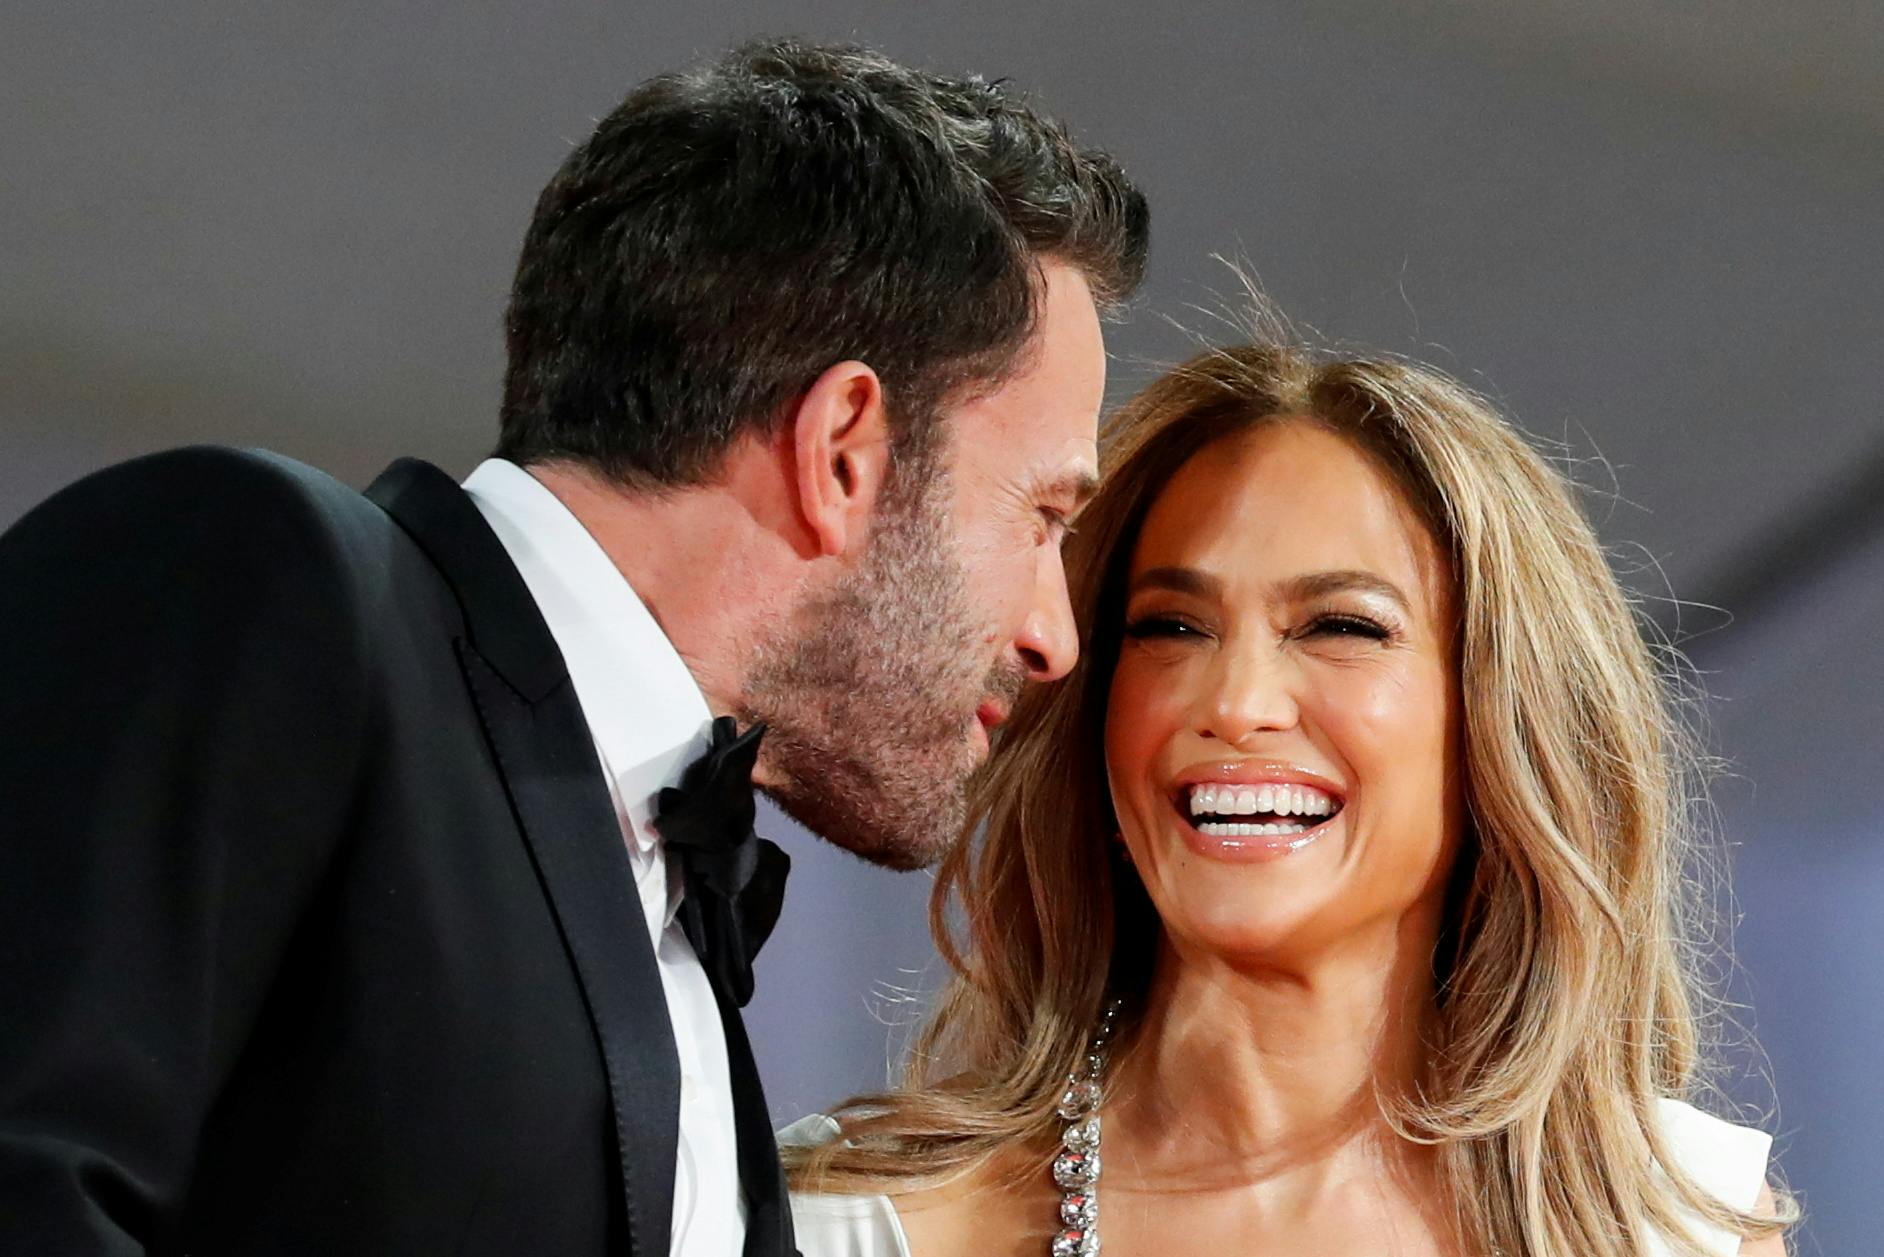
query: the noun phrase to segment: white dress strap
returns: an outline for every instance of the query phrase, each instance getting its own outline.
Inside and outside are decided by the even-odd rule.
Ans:
[[[1658,1100],[1658,1113],[1664,1137],[1682,1170],[1709,1194],[1731,1207],[1748,1211],[1755,1205],[1766,1180],[1772,1138],[1760,1130],[1736,1125],[1708,1114],[1681,1101],[1665,1098]],[[1741,1249],[1740,1237],[1729,1231],[1704,1224],[1696,1218],[1693,1230],[1710,1257],[1734,1257]],[[1655,1249],[1655,1257],[1675,1252],[1664,1242]]]
[[[890,1199],[884,1196],[792,1195],[791,1204],[797,1246],[804,1257],[910,1257],[908,1243]]]
[[[907,1239],[889,1197],[793,1193],[790,1200],[797,1246],[804,1257],[910,1257]],[[780,1146],[816,1147],[840,1136],[839,1124],[824,1114],[810,1114],[777,1133]]]

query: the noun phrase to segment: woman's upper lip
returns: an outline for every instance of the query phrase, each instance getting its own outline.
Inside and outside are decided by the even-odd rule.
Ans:
[[[1199,785],[1236,785],[1291,784],[1311,787],[1340,800],[1345,798],[1345,789],[1326,776],[1289,762],[1255,759],[1214,761],[1194,766],[1179,773],[1173,784],[1180,791]]]

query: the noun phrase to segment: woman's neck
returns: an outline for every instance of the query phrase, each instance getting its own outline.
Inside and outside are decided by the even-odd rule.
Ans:
[[[1153,1190],[1199,1191],[1287,1181],[1309,1190],[1358,1174],[1422,1174],[1431,1162],[1425,1150],[1398,1137],[1387,1120],[1382,1104],[1408,1093],[1420,1077],[1434,988],[1430,961],[1435,923],[1404,921],[1372,940],[1352,941],[1338,953],[1263,963],[1197,954],[1165,942],[1136,1042],[1118,1063],[1105,1116],[1108,1181]]]

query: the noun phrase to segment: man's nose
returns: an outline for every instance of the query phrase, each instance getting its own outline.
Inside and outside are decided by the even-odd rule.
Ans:
[[[1063,563],[1057,549],[1053,549],[1044,557],[1037,581],[1033,602],[1015,638],[1015,645],[1029,680],[1040,682],[1060,680],[1070,672],[1078,658],[1078,636]]]

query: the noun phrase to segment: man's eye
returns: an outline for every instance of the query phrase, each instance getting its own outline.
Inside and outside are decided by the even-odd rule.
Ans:
[[[1075,528],[1069,517],[1064,513],[1054,508],[1042,508],[1040,514],[1046,529],[1047,539],[1055,544],[1059,544],[1075,532]]]

